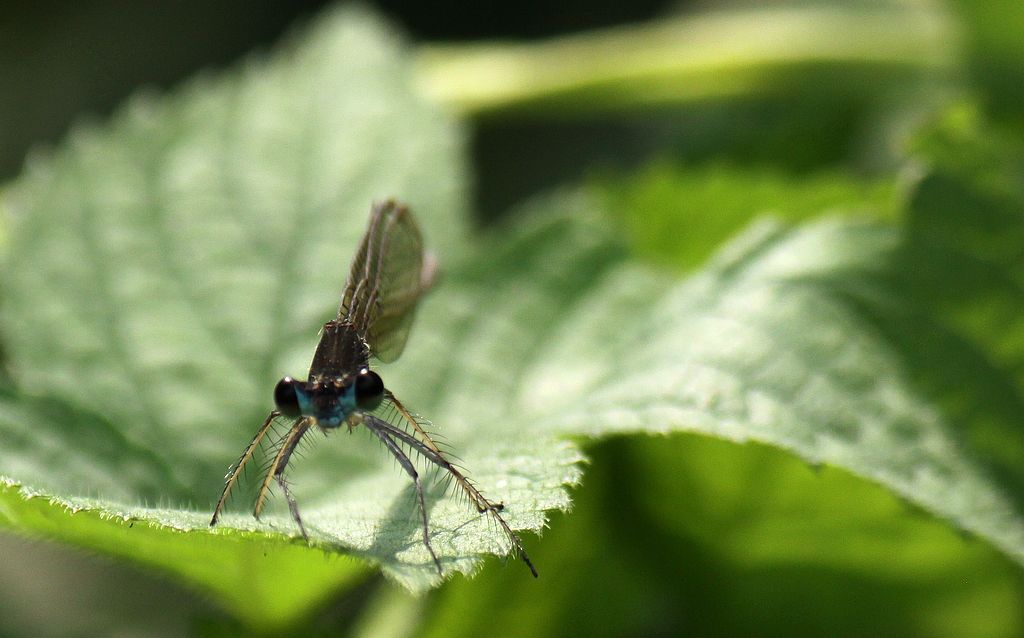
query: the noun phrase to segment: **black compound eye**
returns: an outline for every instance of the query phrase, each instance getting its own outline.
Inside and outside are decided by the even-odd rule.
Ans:
[[[290,377],[286,376],[279,381],[274,390],[274,398],[275,404],[279,412],[288,417],[297,417],[301,415],[301,411],[298,399],[298,387],[301,383]]]
[[[362,369],[356,377],[355,382],[355,389],[356,401],[359,408],[365,410],[372,410],[379,406],[383,398],[384,386],[382,379],[374,372],[367,369]]]

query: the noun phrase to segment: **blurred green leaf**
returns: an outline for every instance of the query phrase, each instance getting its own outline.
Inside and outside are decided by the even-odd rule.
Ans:
[[[949,5],[961,24],[965,37],[967,62],[970,68],[972,83],[979,88],[986,104],[992,112],[1013,122],[1019,127],[1024,124],[1019,106],[1024,95],[1024,40],[1019,36],[1024,28],[1024,5],[1016,0],[989,0],[983,3],[970,0],[957,0]]]
[[[723,165],[688,167],[661,159],[630,175],[599,174],[592,181],[604,207],[621,220],[636,254],[688,271],[702,265],[725,242],[758,217],[768,215],[794,223],[837,212],[855,212],[865,217],[894,220],[902,203],[895,183],[891,180],[868,181],[834,171],[795,176],[765,169],[745,169]]]
[[[422,630],[412,635],[459,637],[477,635],[498,626],[505,636],[531,636],[557,633],[552,627],[597,636],[644,635],[1017,636],[1024,624],[1017,605],[1024,588],[1020,571],[984,541],[967,539],[942,522],[909,507],[885,489],[832,467],[816,468],[774,448],[755,444],[739,445],[702,436],[676,435],[667,437],[616,437],[588,447],[592,461],[581,487],[573,491],[573,512],[556,516],[532,557],[547,568],[538,582],[526,582],[510,570],[488,569],[472,582],[453,582],[432,598]]]

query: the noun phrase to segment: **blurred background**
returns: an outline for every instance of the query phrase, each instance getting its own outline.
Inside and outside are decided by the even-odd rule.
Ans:
[[[194,1],[166,4],[143,4],[102,0],[85,6],[15,1],[4,5],[0,19],[0,80],[5,88],[0,107],[0,177],[16,177],[26,152],[36,144],[57,142],[74,121],[108,115],[127,97],[141,88],[167,89],[198,72],[225,68],[252,52],[267,52],[283,34],[313,18],[328,2],[312,0],[256,3],[228,0],[213,3]],[[649,0],[628,3],[606,2],[525,3],[513,7],[502,3],[409,3],[392,0],[368,3],[398,24],[415,41],[471,41],[485,39],[534,39],[652,18],[667,10],[668,2]],[[484,126],[477,131],[476,151],[483,166],[494,165],[495,172],[505,172],[509,167],[498,165],[510,145],[518,148],[511,164],[524,171],[523,158],[531,156],[533,148],[518,145],[531,140],[536,144],[561,127],[532,123],[528,136],[522,125]],[[506,204],[518,199],[505,179],[485,178],[480,191],[486,193],[490,179],[496,194],[486,196]],[[577,142],[596,137],[591,127],[563,122],[565,134]],[[611,140],[606,140],[608,157],[613,156]],[[565,144],[556,138],[548,150]]]
[[[839,470],[813,468],[779,451],[678,435],[661,439],[617,438],[588,446],[591,461],[571,515],[555,514],[542,541],[530,538],[528,548],[545,573],[539,584],[494,561],[472,582],[461,578],[424,598],[414,599],[378,578],[335,596],[294,632],[301,635],[401,635],[408,632],[450,636],[497,632],[521,635],[791,635],[795,634],[1008,635],[1024,626],[1021,573],[984,544],[966,539],[903,505],[898,499]],[[989,120],[1018,135],[1024,128],[1024,6],[1019,0],[799,2],[745,3],[579,0],[564,2],[410,3],[382,0],[369,4],[402,27],[436,79],[446,61],[472,57],[471,43],[515,43],[524,49],[580,33],[621,34],[657,51],[656,28],[695,16],[728,16],[769,6],[804,12],[830,26],[828,15],[882,15],[895,5],[917,16],[895,40],[908,44],[873,56],[870,40],[835,58],[781,60],[770,78],[691,94],[662,95],[644,89],[643,77],[623,90],[487,102],[437,83],[439,100],[466,117],[470,128],[476,216],[485,226],[527,197],[559,185],[586,181],[624,209],[642,204],[664,182],[661,177],[684,165],[691,171],[751,168],[794,183],[836,173],[869,185],[897,168],[900,150],[891,142],[947,102],[969,96]],[[328,3],[305,0],[287,3],[217,2],[134,3],[105,0],[75,4],[15,1],[0,7],[0,180],[14,180],[32,149],[57,144],[75,122],[104,119],[129,96],[141,90],[167,91],[194,74],[228,68],[248,55],[269,51],[284,34],[310,20]],[[243,629],[208,599],[155,573],[53,544],[0,535],[0,635],[230,635]],[[845,548],[823,563],[746,548],[749,538],[777,535],[780,547],[819,536],[823,524],[835,534],[828,543]],[[888,552],[911,548],[919,552],[918,571],[887,572]],[[682,271],[695,264],[672,260],[672,246],[653,235],[641,249]],[[946,544],[966,544],[958,564],[931,565],[928,555]],[[903,539],[865,549],[863,540],[880,536]],[[950,589],[951,574],[970,584],[969,592]],[[735,481],[729,490],[710,480],[720,472]],[[685,513],[665,504],[691,502]]]
[[[1019,122],[1023,45],[1016,32],[1023,11],[1015,0],[945,2],[866,0],[847,2],[703,2],[640,0],[633,2],[522,2],[513,7],[500,3],[407,3],[390,0],[369,3],[404,29],[415,42],[537,41],[557,36],[695,14],[723,15],[749,7],[820,9],[868,15],[896,6],[920,10],[920,33],[904,32],[910,47],[919,47],[923,33],[939,51],[884,52],[871,61],[863,51],[853,51],[840,67],[821,60],[802,61],[798,76],[777,74],[753,90],[676,100],[634,97],[594,109],[571,103],[536,109],[507,109],[499,115],[482,110],[471,112],[479,210],[484,214],[499,212],[528,193],[599,166],[633,164],[661,155],[684,160],[726,159],[735,162],[759,162],[795,172],[839,164],[868,168],[881,160],[867,152],[880,108],[900,115],[916,101],[930,99],[943,82],[972,88],[993,114]],[[200,71],[222,69],[252,53],[267,52],[283,34],[311,19],[327,3],[308,0],[286,3],[253,3],[230,0],[213,3],[190,1],[157,5],[99,0],[84,6],[14,1],[5,4],[0,15],[0,79],[5,87],[0,105],[0,177],[15,177],[26,153],[35,145],[57,142],[72,122],[103,117],[139,89],[167,89]],[[785,140],[786,153],[779,153],[779,140]],[[856,59],[874,63],[857,68]]]

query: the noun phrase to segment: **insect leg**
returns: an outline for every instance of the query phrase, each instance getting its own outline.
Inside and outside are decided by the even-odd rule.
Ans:
[[[364,414],[363,424],[379,438],[413,480],[421,514],[422,522],[423,541],[431,556],[437,568],[439,575],[443,576],[441,564],[429,541],[429,526],[428,517],[422,485],[418,474],[413,463],[391,436],[393,432],[390,428],[385,429],[380,426],[388,424]]]
[[[283,473],[277,473],[275,477],[283,492],[287,501],[291,515],[298,525],[303,538],[308,542],[309,538],[304,526],[298,509],[297,502],[291,493],[286,481],[284,480]]]
[[[284,480],[284,472],[291,455],[301,439],[311,426],[311,421],[307,418],[300,418],[293,426],[285,438],[260,487],[253,513],[254,517],[258,518],[264,506],[272,481],[276,480],[281,487],[288,503],[291,514],[297,523],[304,538],[308,540],[308,536],[301,520],[296,502]]]
[[[408,445],[431,462],[447,470],[450,464],[442,457],[419,440],[401,429],[372,415],[364,414],[362,417],[362,424],[370,420],[372,426],[381,429],[391,436]]]
[[[459,470],[450,463],[412,416],[396,400],[392,399],[398,409],[425,439],[422,441],[401,429],[371,415],[363,414],[363,423],[372,430],[377,431],[379,435],[386,434],[403,442],[421,454],[424,458],[446,470],[452,475],[463,490],[467,492],[480,513],[489,512],[497,522],[510,542],[514,553],[525,562],[535,578],[538,574],[518,536],[499,513],[504,505],[491,503]]]
[[[443,453],[416,419],[391,392],[386,391],[385,396],[395,407],[409,425],[419,435],[416,439],[420,446],[429,449],[433,461],[451,473],[460,487],[464,490],[471,501],[479,512],[494,511],[502,509],[502,505],[492,503],[483,496],[466,478],[461,472],[447,461]]]
[[[243,468],[249,461],[276,417],[280,416],[280,412],[273,410],[260,427],[251,442],[245,449],[239,459],[226,477],[225,486],[217,503],[210,522],[211,528],[218,522],[220,514],[232,488],[234,487]]]

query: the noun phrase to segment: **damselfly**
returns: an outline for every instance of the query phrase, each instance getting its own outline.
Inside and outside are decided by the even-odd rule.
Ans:
[[[413,481],[422,527],[422,539],[440,575],[443,569],[430,541],[429,518],[421,479],[408,449],[449,475],[479,513],[491,516],[509,540],[511,552],[523,560],[536,578],[537,573],[520,540],[502,516],[503,503],[489,501],[458,467],[454,466],[417,419],[384,384],[380,376],[369,368],[370,357],[386,363],[397,359],[404,348],[418,300],[431,285],[435,268],[425,257],[420,232],[407,208],[390,201],[373,206],[368,229],[353,260],[336,319],[325,323],[306,381],[283,377],[274,388],[275,408],[267,417],[230,471],[210,522],[211,527],[217,523],[227,499],[247,463],[251,461],[274,422],[282,418],[291,422],[287,434],[282,438],[257,493],[253,515],[259,517],[273,483],[277,483],[285,497],[292,516],[304,538],[309,539],[295,499],[285,478],[285,469],[302,437],[315,427],[326,432],[346,424],[350,432],[360,424],[377,437]],[[387,414],[397,415],[390,419],[380,416]]]

